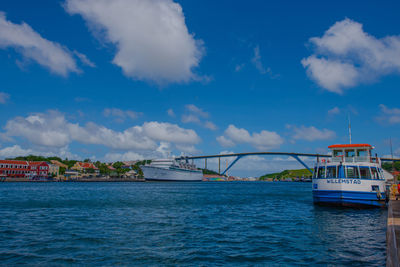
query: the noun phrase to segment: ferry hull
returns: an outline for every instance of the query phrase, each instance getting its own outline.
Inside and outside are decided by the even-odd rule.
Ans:
[[[386,207],[386,202],[385,183],[383,180],[363,179],[354,179],[339,178],[335,179],[313,179],[313,200],[315,204],[342,206],[365,207]]]
[[[190,170],[174,169],[167,169],[148,166],[141,166],[142,170],[144,174],[145,181],[164,181],[187,182],[199,182],[203,180],[203,175],[201,171]]]
[[[319,190],[317,191],[313,191],[313,200],[315,204],[324,205],[340,206],[357,207],[385,207],[386,203],[385,199],[386,197],[385,193],[381,193],[379,199],[376,192],[363,192],[341,191],[328,190],[326,191]]]

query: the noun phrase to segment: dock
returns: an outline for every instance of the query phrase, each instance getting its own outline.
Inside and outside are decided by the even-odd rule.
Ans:
[[[392,194],[388,206],[387,232],[386,235],[387,245],[386,266],[391,267],[395,267],[400,266],[399,256],[400,254],[400,196],[398,201]]]

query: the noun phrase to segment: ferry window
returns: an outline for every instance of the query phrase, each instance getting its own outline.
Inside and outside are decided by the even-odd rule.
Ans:
[[[355,155],[355,151],[353,150],[347,150],[345,151],[346,157],[354,157]]]
[[[376,168],[377,167],[371,167],[372,179],[380,179],[380,176]]]
[[[339,150],[334,150],[333,152],[333,156],[336,157],[344,156],[343,155],[343,151]]]
[[[357,178],[361,177],[359,175],[358,168],[355,166],[346,166],[346,177],[349,178]]]
[[[326,177],[329,178],[336,178],[337,176],[337,171],[336,166],[328,166],[327,169]]]
[[[365,150],[358,150],[357,152],[357,156],[362,157],[367,157],[368,155],[367,156],[367,151]]]
[[[318,171],[317,177],[320,178],[325,178],[325,167],[320,167],[319,166]]]
[[[371,177],[369,167],[360,167],[361,178],[366,179],[370,179]]]

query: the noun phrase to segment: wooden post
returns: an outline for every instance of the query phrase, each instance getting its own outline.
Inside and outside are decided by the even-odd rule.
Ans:
[[[205,169],[207,169],[207,158],[205,158]]]

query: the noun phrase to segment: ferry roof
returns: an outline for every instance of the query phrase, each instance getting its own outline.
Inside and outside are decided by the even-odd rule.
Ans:
[[[327,147],[331,149],[336,148],[348,148],[363,147],[367,147],[372,149],[373,147],[371,145],[367,144],[337,144],[333,145]]]

